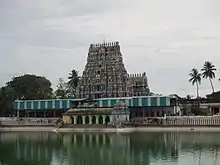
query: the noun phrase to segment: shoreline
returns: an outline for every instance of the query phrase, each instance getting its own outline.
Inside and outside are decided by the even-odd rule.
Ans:
[[[113,133],[125,133],[144,132],[220,132],[220,127],[175,127],[146,127],[126,128],[64,128],[46,127],[39,126],[37,127],[0,127],[0,133],[3,132],[45,132],[64,133],[72,133],[76,132],[77,133],[81,132],[82,133],[87,132],[108,133],[106,132]]]
[[[36,127],[0,127],[0,133],[3,132],[53,132],[54,128],[55,127],[45,127],[40,126]]]

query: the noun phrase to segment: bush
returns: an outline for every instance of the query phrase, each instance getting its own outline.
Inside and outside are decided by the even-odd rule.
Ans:
[[[209,110],[204,108],[202,108],[192,107],[191,110],[192,113],[197,116],[206,116],[210,114]]]

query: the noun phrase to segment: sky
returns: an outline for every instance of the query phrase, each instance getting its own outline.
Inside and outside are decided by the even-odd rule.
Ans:
[[[216,78],[213,82],[216,90],[220,90],[220,70],[220,0],[107,0],[39,0],[35,1],[27,0],[0,0],[0,7],[0,85],[4,85],[8,81],[14,76],[18,76],[22,74],[35,74],[47,77],[55,88],[59,78],[63,78],[67,81],[68,73],[73,69],[77,69],[81,74],[85,66],[90,44],[102,43],[104,40],[109,42],[114,41],[119,41],[125,64],[128,73],[147,73],[150,91],[166,95],[175,93],[181,96],[191,95],[196,96],[196,87],[191,85],[188,81],[189,77],[189,73],[192,68],[201,69],[205,61],[210,61],[217,67]],[[200,89],[200,94],[203,96],[212,91],[208,80],[203,80]]]

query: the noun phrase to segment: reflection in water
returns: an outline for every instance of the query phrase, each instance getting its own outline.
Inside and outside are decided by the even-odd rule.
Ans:
[[[124,165],[122,164],[131,165],[138,165],[145,164],[143,165],[155,164],[168,165],[172,164],[177,165],[193,164],[195,165],[204,164],[215,165],[220,164],[219,152],[220,144],[219,137],[220,139],[220,134],[216,133],[144,133],[122,134],[97,134],[93,133],[89,134],[64,134],[42,133],[0,133],[0,163],[8,165],[77,165]]]

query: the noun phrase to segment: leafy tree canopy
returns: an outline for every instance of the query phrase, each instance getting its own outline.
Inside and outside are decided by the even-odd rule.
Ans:
[[[193,107],[192,106],[191,111],[195,116],[203,116],[210,115],[210,113],[208,109]]]
[[[206,96],[209,102],[220,102],[220,91],[218,91],[211,94],[207,95]]]
[[[8,116],[13,111],[11,111],[13,107],[13,101],[17,99],[22,100],[44,99],[48,99],[52,98],[52,93],[51,82],[47,79],[44,77],[33,75],[26,74],[21,76],[15,77],[10,81],[5,84],[7,85],[1,88],[0,89],[0,116]]]
[[[43,99],[48,99],[52,97],[52,93],[53,89],[51,87],[51,82],[47,79],[44,77],[34,75],[26,74],[25,75],[14,77],[11,81],[7,82],[7,87],[8,87],[12,88],[15,92],[15,95],[16,99],[24,100]]]
[[[56,89],[55,94],[56,98],[61,99],[72,98],[73,96],[71,98],[71,93],[70,89],[69,84],[65,82],[62,78],[60,78],[57,86],[57,91]]]
[[[193,68],[189,74],[190,77],[189,82],[193,83],[192,84],[192,85],[197,84],[195,83],[201,84],[201,75],[198,71],[197,69]]]
[[[12,88],[8,87],[4,87],[0,88],[0,116],[8,116],[11,112],[13,104],[12,103],[14,99],[15,101],[15,92]]]
[[[68,84],[69,93],[71,97],[75,97],[76,95],[76,90],[79,84],[80,78],[78,74],[78,71],[77,71],[73,69],[69,74],[68,81],[69,79]]]
[[[202,69],[201,68],[202,73],[202,77],[208,79],[209,79],[211,85],[212,91],[213,93],[214,91],[214,86],[212,82],[212,79],[216,78],[215,77],[215,71],[217,70],[213,64],[211,62],[207,61],[206,61]]]
[[[218,70],[214,67],[216,66],[211,63],[212,62],[206,61],[202,69],[201,68],[202,73],[202,77],[204,78],[208,78],[212,79],[215,78],[215,71]]]
[[[69,74],[69,78],[68,76],[69,82],[68,83],[71,87],[75,89],[78,85],[79,81],[78,71],[77,71],[73,69]]]

